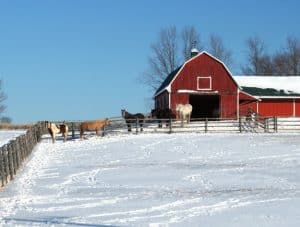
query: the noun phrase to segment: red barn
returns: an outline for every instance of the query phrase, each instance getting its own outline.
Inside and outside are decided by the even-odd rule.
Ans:
[[[264,78],[270,80],[271,77],[254,77],[244,76],[234,77],[223,62],[208,53],[204,51],[191,58],[171,73],[168,76],[155,93],[155,108],[159,109],[170,108],[174,113],[177,104],[185,104],[190,103],[193,107],[192,118],[232,118],[236,119],[241,115],[245,115],[249,109],[263,116],[300,116],[300,94],[295,91],[300,84],[300,77],[287,77],[295,81],[291,83],[293,87],[287,91],[280,89],[272,88],[272,82],[266,85],[270,87],[262,87],[256,84],[249,83],[250,78],[255,78],[251,81],[263,82]],[[284,84],[281,84],[284,89]]]

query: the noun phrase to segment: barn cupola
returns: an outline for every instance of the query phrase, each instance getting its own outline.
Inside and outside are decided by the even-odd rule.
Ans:
[[[191,58],[197,55],[198,55],[199,52],[197,48],[192,48],[191,53]]]
[[[197,55],[198,55],[199,51],[196,47],[197,43],[195,40],[192,45],[191,54],[191,58]]]

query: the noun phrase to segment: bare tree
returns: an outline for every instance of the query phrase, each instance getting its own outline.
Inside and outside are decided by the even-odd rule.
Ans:
[[[300,73],[300,43],[299,39],[291,37],[288,37],[287,40],[286,47],[286,51],[288,63],[289,69],[288,73],[291,74],[295,75],[299,75]]]
[[[256,37],[251,37],[253,38],[249,38],[246,42],[248,55],[247,60],[248,58],[248,65],[244,67],[242,67],[242,70],[244,74],[263,75],[272,75],[273,73],[273,69],[271,57],[266,53],[266,48],[264,43],[260,38]]]
[[[300,40],[296,38],[290,37],[289,36],[286,40],[286,46],[279,51],[278,51],[274,54],[273,59],[274,74],[279,75],[300,75]]]
[[[168,75],[178,67],[178,44],[177,31],[175,26],[171,26],[171,27],[161,30],[157,41],[151,45],[152,56],[148,58],[149,67],[147,71],[143,73],[141,80],[145,84],[155,90],[157,89]]]
[[[3,92],[2,86],[2,82],[0,79],[0,114],[1,114],[5,111],[6,107],[3,103],[7,98],[6,94]]]
[[[272,62],[274,71],[274,75],[288,75],[289,73],[288,56],[285,52],[281,51],[279,51],[274,54]]]
[[[5,116],[0,118],[0,123],[10,124],[12,121],[13,120],[9,117]]]
[[[223,41],[220,36],[219,36],[215,34],[211,34],[210,37],[210,53],[217,58],[224,62],[228,66],[232,64],[232,56],[231,51],[230,51],[224,47]]]
[[[185,61],[191,58],[191,51],[194,46],[199,50],[199,51],[203,49],[203,46],[200,37],[199,33],[197,31],[194,26],[187,26],[183,28],[181,35],[182,40],[183,44],[183,48],[182,50],[183,56]]]
[[[200,37],[199,33],[194,26],[188,26],[184,27],[181,33],[181,40],[178,34],[177,30],[175,26],[171,26],[160,31],[158,37],[157,41],[151,45],[151,49],[152,55],[148,59],[148,69],[143,73],[139,79],[144,84],[149,87],[154,91],[158,89],[169,74],[175,70],[179,65],[179,59],[183,59],[183,62],[187,60],[191,57],[191,51],[194,46],[199,50],[203,49],[203,46]],[[211,35],[210,42],[211,49],[210,50],[212,54],[224,62],[225,64],[230,65],[232,62],[232,56],[230,51],[226,49],[221,38],[216,35]],[[178,47],[182,47],[182,56],[179,54]]]

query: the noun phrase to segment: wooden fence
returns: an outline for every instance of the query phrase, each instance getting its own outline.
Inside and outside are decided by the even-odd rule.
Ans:
[[[183,122],[173,119],[160,119],[146,118],[142,126],[142,132],[138,119],[130,119],[131,121],[130,126],[132,134],[147,133],[176,133],[185,132],[208,133],[218,133],[227,132],[236,133],[251,132],[260,133],[275,132],[287,130],[286,123],[282,120],[280,120],[276,117],[269,117],[265,118],[261,117],[257,117],[254,119],[240,118],[239,120],[233,119],[202,118],[192,119],[190,123]],[[110,118],[111,125],[105,127],[102,133],[103,136],[107,134],[113,135],[114,134],[128,134],[128,128],[124,119],[120,117]],[[83,121],[71,121],[65,122],[68,126],[73,139],[74,138],[79,137],[80,123]],[[299,130],[300,130],[300,119],[296,120],[291,120],[287,121],[290,125],[289,130],[292,131],[294,125],[299,125]],[[61,123],[60,121],[55,123]],[[296,127],[295,130],[298,130]]]
[[[13,180],[18,170],[22,165],[33,150],[36,144],[40,141],[41,137],[46,131],[46,127],[45,122],[40,122],[27,129],[26,133],[12,140],[8,143],[0,147],[0,186],[3,187],[10,181]]]

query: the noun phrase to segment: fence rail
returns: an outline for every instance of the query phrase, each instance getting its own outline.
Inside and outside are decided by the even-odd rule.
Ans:
[[[4,187],[9,181],[13,180],[18,170],[22,165],[33,150],[36,144],[40,141],[41,137],[46,131],[46,127],[44,122],[40,122],[27,129],[26,133],[12,140],[8,143],[0,147],[0,187]]]
[[[111,134],[123,134],[128,133],[128,127],[130,124],[131,133],[139,134],[140,133],[171,133],[186,132],[209,133],[220,133],[224,132],[241,133],[245,132],[264,133],[289,132],[300,132],[300,118],[263,117],[249,118],[230,119],[208,118],[194,118],[188,123],[173,119],[162,119],[146,118],[140,128],[140,124],[139,119],[129,119],[130,123],[126,123],[122,117],[110,118],[111,125],[105,127],[102,135]],[[69,130],[72,134],[72,137],[75,138],[78,131],[80,131],[80,123],[83,121],[70,121],[65,123],[69,126]],[[60,121],[55,123],[61,123]]]

